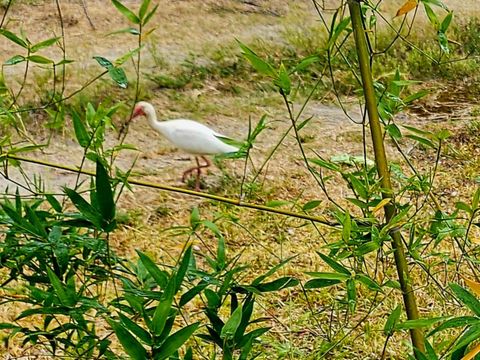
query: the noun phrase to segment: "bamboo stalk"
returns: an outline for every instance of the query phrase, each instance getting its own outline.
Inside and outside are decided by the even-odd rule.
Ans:
[[[332,222],[323,217],[304,214],[298,212],[275,208],[264,205],[245,202],[240,199],[229,198],[215,195],[167,185],[148,182],[128,178],[128,183],[135,185],[178,193],[230,204],[238,207],[242,207],[291,217],[310,221],[332,227],[338,228],[339,224],[336,222]],[[90,171],[77,169],[69,166],[47,162],[46,161],[18,156],[6,153],[4,154],[0,154],[0,161],[3,158],[26,162],[48,167],[59,169],[91,176],[95,176],[95,173]]]
[[[377,170],[381,180],[383,198],[393,198],[394,194],[392,188],[383,139],[383,133],[380,123],[370,64],[370,56],[367,45],[365,31],[362,20],[360,0],[348,0],[348,4],[351,17],[363,87],[372,139]],[[402,292],[405,307],[408,320],[418,319],[419,315],[415,297],[408,271],[408,266],[404,248],[400,232],[395,228],[390,231],[398,277]],[[425,352],[424,337],[422,329],[416,328],[410,330],[411,341],[414,347],[420,351]],[[386,222],[388,223],[396,214],[395,202],[391,201],[384,207]]]

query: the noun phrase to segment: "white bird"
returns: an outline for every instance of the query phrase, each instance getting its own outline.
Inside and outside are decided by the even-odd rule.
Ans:
[[[188,175],[196,171],[196,177],[195,188],[198,192],[200,188],[200,181],[201,169],[207,168],[212,165],[209,160],[203,155],[213,155],[237,152],[240,148],[224,143],[220,138],[229,138],[221,134],[202,124],[192,120],[184,119],[177,119],[162,121],[158,121],[154,107],[148,102],[141,101],[136,104],[131,119],[141,116],[145,116],[151,127],[163,136],[179,149],[185,152],[195,155],[197,166],[189,169],[184,172],[182,176],[182,181],[185,182]],[[200,164],[199,157],[206,163]]]

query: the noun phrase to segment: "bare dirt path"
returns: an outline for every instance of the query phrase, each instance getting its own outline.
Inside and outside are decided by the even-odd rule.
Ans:
[[[200,53],[209,47],[214,47],[238,37],[247,42],[251,38],[264,38],[269,40],[278,38],[283,26],[294,23],[301,16],[308,21],[315,21],[311,4],[307,1],[262,1],[246,2],[229,0],[200,2],[191,0],[175,1],[161,0],[158,12],[151,23],[156,29],[147,46],[154,51],[145,51],[146,72],[152,65],[152,53],[171,63],[183,60],[191,53]],[[61,3],[68,58],[77,59],[73,65],[74,71],[67,76],[68,87],[74,89],[83,83],[85,74],[98,67],[92,57],[98,55],[113,59],[136,47],[136,37],[123,35],[106,35],[110,32],[127,27],[128,23],[108,1],[95,0],[86,2],[88,14],[96,29],[92,28],[78,1],[65,1]],[[262,159],[275,144],[283,130],[289,125],[285,110],[279,106],[271,107],[260,98],[254,99],[256,111],[245,113],[233,110],[238,99],[226,96],[215,90],[198,92],[192,91],[186,94],[194,103],[197,97],[212,105],[214,110],[207,116],[197,119],[228,135],[240,139],[245,138],[248,126],[248,116],[257,119],[264,113],[268,113],[273,125],[259,140],[258,146],[257,163],[261,163]],[[137,158],[134,170],[137,176],[149,181],[178,185],[182,169],[189,166],[183,154],[179,154],[164,140],[151,130],[145,122],[135,122],[131,127],[126,142],[135,145],[141,152],[125,152],[118,158],[117,165],[124,170],[129,168]],[[360,152],[361,127],[348,120],[340,107],[311,102],[304,116],[313,116],[307,135],[311,139],[305,146],[327,157],[341,153],[355,154]],[[39,2],[29,5],[20,2],[11,8],[5,27],[18,33],[21,28],[33,43],[60,34],[61,29],[55,4],[50,2]],[[82,149],[70,138],[71,133],[64,136],[56,135],[45,150],[32,155],[51,162],[76,166],[81,163]],[[59,191],[60,186],[73,186],[77,175],[26,164],[25,171],[40,174],[46,184],[54,191]],[[289,136],[268,169],[272,178],[284,175],[286,162],[297,164],[289,149],[296,144]],[[462,2],[446,1],[459,15],[479,10],[477,0],[467,0]],[[183,117],[168,110],[171,102],[160,94],[151,101],[157,106],[160,116]],[[0,38],[0,61],[4,62],[21,50]],[[5,67],[6,82],[15,87],[15,74],[20,74],[23,70],[21,66]],[[46,55],[58,60],[61,56],[61,50],[47,50]],[[139,195],[139,203],[155,202],[156,196],[150,191],[150,200]],[[116,133],[108,136],[107,145],[113,146],[116,141]],[[8,185],[12,191],[12,184],[0,178],[0,187],[3,191]],[[28,79],[29,92],[34,90],[35,76]],[[21,175],[13,169],[10,173],[15,180],[22,181]],[[47,136],[40,133],[35,135],[38,143],[44,142]],[[361,116],[357,107],[353,106],[353,117],[358,120]],[[137,1],[126,1],[126,5],[134,8],[139,5]],[[387,5],[394,9],[402,5],[402,0]],[[232,165],[238,174],[240,165]]]

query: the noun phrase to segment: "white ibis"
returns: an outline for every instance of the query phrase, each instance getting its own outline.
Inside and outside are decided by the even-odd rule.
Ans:
[[[195,190],[200,190],[200,180],[201,170],[211,166],[210,161],[203,155],[213,155],[230,153],[239,151],[239,148],[225,143],[219,138],[228,138],[218,133],[206,126],[193,120],[181,119],[158,121],[154,107],[148,102],[141,101],[136,104],[132,115],[132,119],[139,116],[145,116],[151,127],[162,135],[180,150],[195,155],[197,166],[186,170],[183,174],[182,181],[185,182],[187,178],[191,173],[196,172]],[[200,164],[199,157],[203,160],[204,164]]]

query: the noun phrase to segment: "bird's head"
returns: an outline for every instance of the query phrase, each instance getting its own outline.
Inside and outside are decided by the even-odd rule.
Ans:
[[[147,116],[154,113],[154,109],[152,105],[146,102],[142,101],[136,104],[133,111],[131,119],[132,120],[137,117],[142,116]]]

